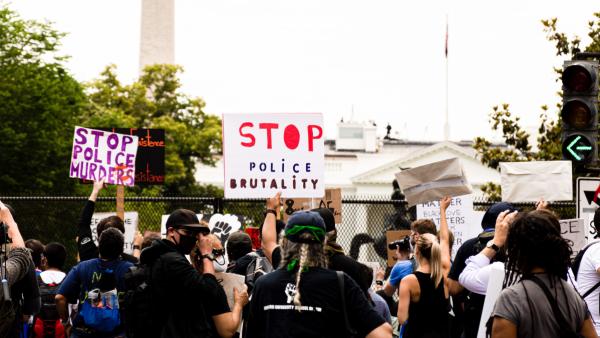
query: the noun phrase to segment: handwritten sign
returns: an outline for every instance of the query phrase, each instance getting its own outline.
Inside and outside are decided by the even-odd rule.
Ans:
[[[223,114],[223,143],[225,182],[225,198],[268,198],[281,191],[283,197],[314,197],[321,198],[324,194],[324,138],[322,114],[299,113],[295,114],[288,113],[284,114]]]
[[[133,186],[135,181],[135,167],[136,155],[138,147],[138,136],[125,135],[98,130],[79,127],[75,127],[70,169],[70,177],[87,180],[98,181],[106,177],[106,182],[110,184]]]
[[[165,176],[165,133],[164,129],[122,128],[115,128],[111,131],[123,134],[138,136],[138,149],[135,164],[135,185],[160,185],[164,184]]]
[[[580,250],[587,244],[585,228],[585,221],[582,219],[567,219],[565,220],[560,220],[561,230],[561,234],[563,238],[570,240],[573,244],[572,249],[574,258]]]
[[[387,231],[386,234],[386,241],[387,239],[386,248],[388,254],[387,263],[387,265],[390,267],[394,266],[396,262],[396,251],[394,250],[390,250],[387,244],[391,243],[395,241],[400,240],[406,237],[406,236],[410,236],[411,232],[410,230],[394,230],[390,231]]]
[[[139,217],[137,212],[125,212],[124,216],[125,238],[124,252],[131,254],[133,251],[133,243],[134,239],[138,226]],[[91,226],[92,238],[98,246],[97,227],[98,223],[103,219],[110,216],[114,216],[117,214],[113,212],[103,212],[99,213],[94,213],[92,217]]]
[[[326,189],[324,197],[317,199],[298,198],[292,199],[283,199],[284,214],[283,218],[285,223],[293,212],[300,210],[310,210],[316,208],[329,208],[334,215],[335,224],[342,224],[342,213],[341,190],[339,187],[334,189]]]
[[[473,212],[473,200],[471,195],[465,195],[463,196],[453,197],[450,205],[446,211],[446,215],[449,229],[453,234],[455,238],[454,245],[452,251],[452,257],[454,257],[459,247],[467,240],[475,237],[482,231],[481,224],[481,220],[483,213]],[[417,204],[417,218],[432,219],[439,231],[440,219],[440,212],[439,201]]]

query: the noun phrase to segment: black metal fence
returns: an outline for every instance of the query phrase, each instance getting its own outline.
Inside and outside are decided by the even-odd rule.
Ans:
[[[348,253],[353,246],[364,245],[360,257],[365,260],[384,262],[383,258],[376,253],[371,241],[385,237],[385,231],[391,229],[399,229],[407,224],[401,220],[412,220],[416,217],[414,207],[406,209],[406,202],[375,197],[367,198],[345,198],[342,202],[342,224],[337,226],[338,232],[338,241]],[[16,211],[15,218],[25,239],[36,238],[45,243],[56,241],[64,243],[70,254],[68,265],[74,264],[76,251],[76,224],[87,197],[61,197],[35,196],[30,197],[0,197],[2,201],[11,205]],[[138,229],[143,232],[147,230],[160,231],[161,217],[178,208],[186,208],[202,214],[223,213],[243,216],[243,227],[257,227],[261,225],[264,217],[265,200],[255,200],[227,199],[207,197],[125,197],[125,210],[138,212]],[[553,203],[550,207],[563,219],[575,217],[575,203],[571,202]],[[116,201],[114,197],[99,197],[96,204],[96,212],[114,212]],[[494,203],[483,200],[476,200],[473,207],[477,210],[484,210]],[[522,203],[515,206],[524,210],[535,208],[533,203]]]

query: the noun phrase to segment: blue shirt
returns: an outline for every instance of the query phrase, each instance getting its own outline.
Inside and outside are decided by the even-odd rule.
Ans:
[[[390,272],[389,283],[396,288],[398,288],[400,282],[403,277],[412,273],[413,269],[412,262],[409,260],[404,260],[396,263]]]

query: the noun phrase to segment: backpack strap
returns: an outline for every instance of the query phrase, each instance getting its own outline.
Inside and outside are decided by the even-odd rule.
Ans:
[[[346,332],[351,336],[355,334],[354,330],[351,327],[348,318],[346,306],[345,296],[345,292],[344,273],[341,271],[336,271],[336,275],[338,283],[338,286],[340,290],[342,310]]]
[[[550,304],[555,318],[559,326],[564,328],[570,331],[576,333],[572,330],[570,325],[560,310],[558,306],[558,302],[555,300],[547,286],[536,276],[531,276],[527,278],[539,286],[544,293],[547,299]]]
[[[599,282],[596,284],[590,289],[582,295],[582,298],[585,298],[593,292],[600,287],[600,282]]]

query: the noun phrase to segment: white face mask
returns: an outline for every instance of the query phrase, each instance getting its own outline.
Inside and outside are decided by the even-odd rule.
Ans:
[[[213,261],[213,265],[215,272],[225,272],[227,267],[227,263],[223,257],[222,256],[217,259],[218,260]],[[220,262],[222,263],[224,264],[220,264]]]

